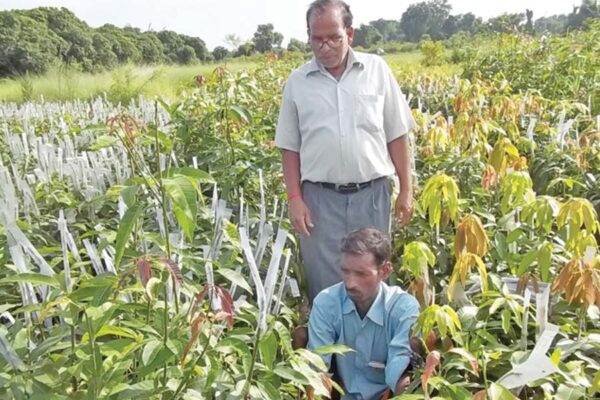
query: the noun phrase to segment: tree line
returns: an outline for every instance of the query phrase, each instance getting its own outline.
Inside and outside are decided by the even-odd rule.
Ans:
[[[600,2],[596,0],[582,0],[580,6],[574,6],[571,13],[538,18],[534,20],[533,11],[527,9],[522,13],[507,13],[484,21],[481,17],[477,17],[472,13],[451,15],[452,6],[446,0],[431,0],[410,4],[399,20],[391,20],[381,19],[365,24],[361,24],[355,31],[353,44],[366,48],[382,43],[393,41],[404,42],[418,42],[424,39],[439,40],[445,40],[460,32],[472,35],[480,33],[501,32],[522,32],[541,35],[549,33],[560,34],[583,27],[587,19],[600,17]]]
[[[29,10],[0,11],[0,77],[18,76],[27,73],[44,73],[51,65],[62,64],[74,65],[84,71],[95,72],[113,68],[120,64],[152,64],[165,63],[188,64],[249,55],[282,49],[283,34],[275,31],[273,24],[260,24],[250,41],[244,41],[234,35],[227,35],[226,40],[232,50],[219,46],[210,51],[202,39],[168,30],[156,31],[142,31],[138,28],[130,27],[120,28],[108,23],[98,28],[92,28],[66,8],[41,7]],[[490,32],[522,31],[529,33],[561,33],[584,26],[587,19],[600,16],[600,2],[596,0],[585,0],[569,14],[533,19],[533,12],[528,10],[524,13],[502,15],[485,21],[471,13],[451,15],[451,6],[447,0],[429,0],[411,4],[398,20],[381,19],[360,25],[355,31],[354,45],[367,48],[390,41],[418,42],[424,39],[440,40],[447,39],[458,33],[471,34]],[[291,38],[286,50],[305,52],[310,50],[306,41]]]

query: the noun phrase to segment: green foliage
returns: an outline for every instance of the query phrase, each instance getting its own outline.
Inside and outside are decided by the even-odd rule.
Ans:
[[[440,65],[444,62],[445,56],[445,50],[441,42],[438,41],[436,42],[428,40],[429,41],[423,41],[420,46],[423,57],[422,61],[423,65],[428,66]]]
[[[16,224],[55,273],[49,277],[36,272],[18,273],[8,225],[0,225],[0,313],[9,312],[16,321],[0,326],[0,398],[70,397],[75,398],[240,398],[291,399],[307,397],[304,386],[313,385],[317,395],[326,394],[327,380],[321,381],[322,359],[316,354],[291,348],[290,331],[299,317],[297,301],[286,298],[280,314],[269,316],[265,331],[257,328],[259,311],[241,252],[238,225],[245,222],[256,233],[261,195],[257,171],[262,170],[270,227],[290,226],[282,211],[280,156],[272,144],[281,90],[290,70],[302,62],[302,55],[291,53],[279,60],[261,57],[255,70],[232,71],[222,68],[203,72],[204,82],[184,96],[149,107],[126,102],[136,119],[102,101],[69,103],[30,113],[26,133],[23,115],[4,109],[6,134],[0,136],[1,177],[15,173],[24,182],[36,178],[37,154],[15,157],[22,136],[35,143],[73,142],[74,151],[127,159],[128,179],[91,196],[58,172],[31,185],[31,197],[17,188]],[[410,96],[417,125],[414,135],[416,213],[407,228],[395,231],[394,262],[406,288],[417,296],[423,308],[413,331],[426,365],[415,362],[406,398],[514,398],[497,381],[527,357],[537,341],[537,291],[549,284],[555,287],[547,320],[560,328],[551,359],[562,371],[525,385],[521,398],[576,398],[597,396],[600,379],[595,334],[600,327],[597,304],[600,294],[597,251],[599,182],[600,144],[595,118],[581,102],[516,89],[511,80],[448,77],[448,70],[426,73],[393,67],[404,90]],[[210,207],[213,185],[234,211],[231,219],[217,232]],[[84,239],[89,240],[115,264],[116,274],[95,272]],[[63,209],[78,252],[62,252],[56,217]],[[224,242],[212,261],[215,285],[208,285],[203,247],[220,234]],[[134,96],[140,93],[134,71],[121,84]],[[89,108],[115,116],[104,124],[90,118]],[[558,123],[572,118],[572,128],[558,141]],[[24,302],[20,292],[30,286],[38,303]],[[581,52],[581,66],[591,65],[591,53]],[[242,200],[248,207],[248,218],[238,218]],[[243,293],[247,298],[234,309],[232,299]],[[523,288],[534,294],[525,308]],[[67,290],[65,263],[70,263],[69,278],[71,291]],[[349,349],[328,347],[320,351],[342,353]],[[162,34],[178,48],[177,36]],[[25,255],[27,265],[35,266],[36,258]],[[239,288],[230,296],[225,288],[233,284]],[[526,127],[534,117],[537,121],[530,132]],[[195,156],[199,169],[188,167]],[[2,188],[0,203],[9,193]]]
[[[464,76],[471,79],[475,76],[493,79],[498,82],[507,79],[514,90],[523,91],[535,88],[544,96],[555,99],[569,99],[586,104],[591,99],[592,115],[597,114],[600,110],[600,90],[596,73],[600,68],[600,59],[594,56],[600,52],[600,22],[595,22],[585,31],[575,31],[564,37],[551,36],[535,39],[519,35],[500,35],[491,45],[481,49],[465,66]]]

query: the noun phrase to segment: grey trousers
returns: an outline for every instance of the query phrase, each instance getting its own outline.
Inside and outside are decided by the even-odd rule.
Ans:
[[[354,230],[366,227],[373,227],[389,234],[390,227],[391,195],[392,188],[390,180],[385,177],[373,181],[370,186],[354,193],[340,193],[328,188],[324,188],[321,184],[306,181],[302,183],[302,192],[304,201],[311,212],[312,220],[314,225],[309,236],[300,236],[300,249],[309,292],[309,300],[311,304],[314,298],[323,289],[342,281],[340,244],[343,237]]]

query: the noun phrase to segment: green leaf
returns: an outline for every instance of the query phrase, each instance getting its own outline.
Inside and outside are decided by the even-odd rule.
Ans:
[[[337,354],[342,355],[349,352],[355,352],[355,350],[345,345],[341,344],[336,344],[332,345],[322,346],[314,350],[315,353],[320,354]]]
[[[156,385],[153,380],[145,380],[132,385],[128,385],[127,388],[117,387],[115,392],[111,392],[110,395],[119,394],[118,399],[127,399],[147,397],[151,394],[155,392]]]
[[[0,284],[11,283],[29,283],[33,285],[46,285],[57,288],[60,287],[60,283],[57,281],[56,276],[49,276],[37,273],[20,273],[22,274],[13,275],[0,279]]]
[[[179,175],[185,176],[197,180],[202,183],[213,183],[215,182],[211,175],[208,173],[199,169],[191,167],[180,167],[178,168],[171,168],[166,171],[166,177],[173,177]]]
[[[520,229],[515,229],[508,234],[506,239],[506,243],[511,243],[516,241],[523,235],[523,231]]]
[[[153,339],[146,344],[142,353],[142,363],[146,366],[151,362],[162,347],[163,343],[159,340]]]
[[[177,176],[175,177],[162,180],[162,184],[173,205],[173,211],[176,217],[178,223],[185,233],[188,240],[192,241],[194,231],[196,226],[197,204],[197,193],[193,186],[186,176]]]
[[[585,397],[585,389],[582,387],[575,387],[564,384],[560,384],[558,388],[556,393],[554,399],[559,400],[577,400],[581,399]]]
[[[276,400],[281,399],[281,395],[277,389],[270,383],[266,381],[258,381],[257,383],[258,387],[262,393],[262,394],[266,396],[263,398],[270,400]]]
[[[142,203],[138,202],[128,209],[125,213],[119,224],[116,238],[115,253],[115,258],[114,265],[118,268],[122,259],[129,236],[131,233],[136,222],[143,210]]]
[[[252,289],[244,277],[241,273],[235,270],[227,268],[220,268],[215,271],[234,284],[252,294],[253,293]]]
[[[272,331],[268,331],[260,341],[259,344],[259,349],[263,364],[268,368],[266,369],[271,370],[277,355],[277,339],[275,335]]]
[[[280,321],[275,321],[273,325],[274,330],[277,332],[279,339],[279,343],[283,351],[289,356],[293,355],[292,341],[290,333],[287,327]]]
[[[491,383],[490,387],[488,391],[489,400],[515,400],[516,398],[510,391],[503,386],[499,384],[495,383]]]
[[[132,329],[124,328],[112,325],[105,325],[100,328],[100,330],[96,333],[96,337],[102,337],[100,336],[110,335],[128,338],[136,340],[138,336]]]
[[[99,136],[95,142],[89,146],[89,150],[94,151],[95,151],[99,150],[103,148],[110,147],[116,142],[119,140],[118,137],[114,136],[102,135],[104,136]]]
[[[310,380],[299,372],[293,369],[286,366],[282,366],[278,365],[273,372],[280,377],[289,381],[294,384],[299,385],[310,385]]]
[[[236,120],[241,121],[248,123],[251,118],[251,116],[248,110],[244,107],[237,105],[232,105],[231,108],[232,113],[231,114]]]
[[[600,370],[596,372],[592,381],[592,384],[588,391],[588,395],[593,395],[598,392],[600,391]]]
[[[529,251],[523,258],[519,266],[517,273],[517,275],[520,275],[526,272],[528,269],[538,257],[538,252],[535,248],[534,250]]]

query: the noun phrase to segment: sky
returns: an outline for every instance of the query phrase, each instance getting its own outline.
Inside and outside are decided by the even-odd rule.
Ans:
[[[224,40],[226,35],[235,34],[243,40],[250,40],[259,24],[272,23],[276,31],[284,35],[284,45],[292,38],[306,40],[305,13],[310,0],[99,0],[0,0],[0,10],[25,9],[43,6],[66,7],[91,26],[96,28],[108,22],[119,27],[131,26],[146,30],[151,29],[156,31],[167,29],[203,39],[211,50],[218,46],[228,46]],[[525,12],[527,8],[534,11],[534,19],[544,16],[570,13],[574,5],[580,4],[582,0],[507,0],[497,1],[473,0],[449,0],[452,7],[451,15],[470,12],[485,19],[505,13]],[[354,16],[355,26],[382,18],[398,20],[409,5],[420,1],[376,0],[346,0]]]

